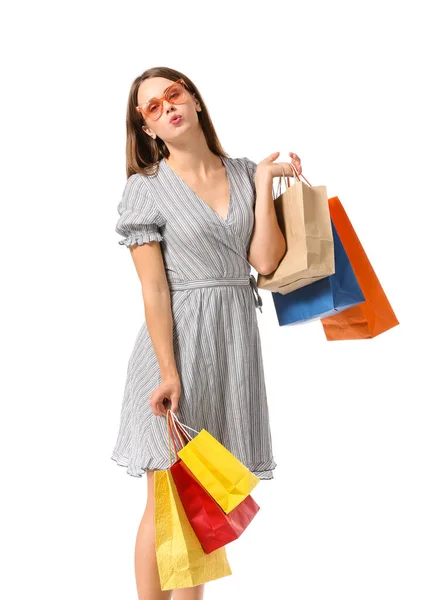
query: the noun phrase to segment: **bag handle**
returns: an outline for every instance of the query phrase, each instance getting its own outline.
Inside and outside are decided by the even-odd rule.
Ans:
[[[181,446],[180,450],[184,445],[181,439],[177,430],[176,426],[170,417],[171,412],[172,411],[168,410],[166,416],[167,428],[168,442],[168,446],[170,462],[170,467],[177,461],[178,457],[178,449],[177,451],[175,436],[179,439]],[[172,440],[174,448],[175,460],[173,460],[172,455],[171,449],[170,440]]]
[[[200,433],[200,432],[180,422],[177,416],[169,409],[167,409],[167,411],[173,419],[175,421],[176,425],[186,437],[190,442],[192,438],[189,435],[185,430],[188,429],[198,434]]]
[[[174,435],[175,435],[178,440],[179,438],[179,441],[182,448],[183,446],[187,440],[187,436],[186,432],[183,432],[178,425],[170,420],[169,426],[173,428]]]
[[[281,194],[281,180],[283,177],[286,187],[286,192],[290,186],[289,177],[290,176],[285,176],[284,171],[284,166],[282,166],[283,175],[279,177],[279,184],[277,194],[278,198]],[[297,182],[300,182],[300,179],[295,167],[292,163],[288,163],[291,167],[293,170],[294,176],[297,180]],[[302,173],[300,176],[303,177],[310,187],[312,187],[311,185]]]
[[[168,445],[170,461],[170,467],[178,458],[178,451],[183,448],[186,442],[191,441],[191,437],[183,428],[187,428],[199,434],[199,432],[189,427],[182,424],[171,410],[167,408],[166,416],[168,440]],[[170,440],[172,441],[175,455],[175,461],[173,461]],[[179,447],[177,450],[176,441]]]

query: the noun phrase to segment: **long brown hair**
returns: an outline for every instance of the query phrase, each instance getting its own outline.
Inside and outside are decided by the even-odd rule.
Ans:
[[[228,157],[219,140],[205,104],[201,95],[194,83],[182,73],[173,69],[165,67],[153,67],[144,72],[134,80],[129,93],[126,120],[126,170],[128,178],[135,173],[140,173],[146,175],[155,175],[158,170],[158,162],[163,158],[167,158],[170,154],[164,141],[157,136],[155,140],[141,129],[146,124],[144,118],[136,109],[138,102],[137,97],[139,87],[144,80],[154,77],[163,77],[175,81],[181,78],[185,81],[190,93],[195,95],[199,101],[202,109],[198,114],[198,119],[205,136],[207,144],[211,151],[218,156]]]

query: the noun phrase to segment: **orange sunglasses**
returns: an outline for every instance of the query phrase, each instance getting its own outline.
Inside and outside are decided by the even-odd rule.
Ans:
[[[163,112],[163,102],[165,99],[172,104],[182,104],[185,99],[185,88],[189,89],[182,77],[175,82],[166,89],[162,98],[158,99],[154,98],[143,104],[136,107],[136,111],[143,115],[145,118],[149,118],[157,121],[161,116]]]

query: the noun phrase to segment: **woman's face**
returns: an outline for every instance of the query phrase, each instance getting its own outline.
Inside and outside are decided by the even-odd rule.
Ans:
[[[199,125],[197,111],[201,110],[200,104],[190,92],[185,88],[183,103],[179,104],[175,104],[169,103],[165,98],[163,101],[163,111],[160,117],[156,121],[144,115],[144,119],[146,124],[142,126],[143,131],[155,139],[156,135],[160,138],[167,144],[168,141],[172,142],[190,129]],[[162,77],[154,77],[143,81],[138,90],[138,106],[142,105],[153,98],[161,99],[164,95],[165,89],[174,83],[173,81]],[[176,124],[170,123],[170,119],[178,114],[182,117],[179,123]]]

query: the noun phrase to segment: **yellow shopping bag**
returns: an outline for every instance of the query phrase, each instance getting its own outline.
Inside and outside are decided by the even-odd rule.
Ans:
[[[260,478],[255,475],[224,446],[204,428],[199,432],[181,423],[170,410],[170,414],[180,428],[190,429],[198,434],[191,439],[187,434],[188,443],[177,454],[202,485],[220,506],[227,515],[245,499],[259,482]]]
[[[197,586],[204,583],[227,576],[232,574],[227,558],[226,551],[224,546],[210,553],[205,553],[187,517],[174,482],[170,469],[154,471],[155,525],[155,533],[156,553],[161,589],[166,590]]]

